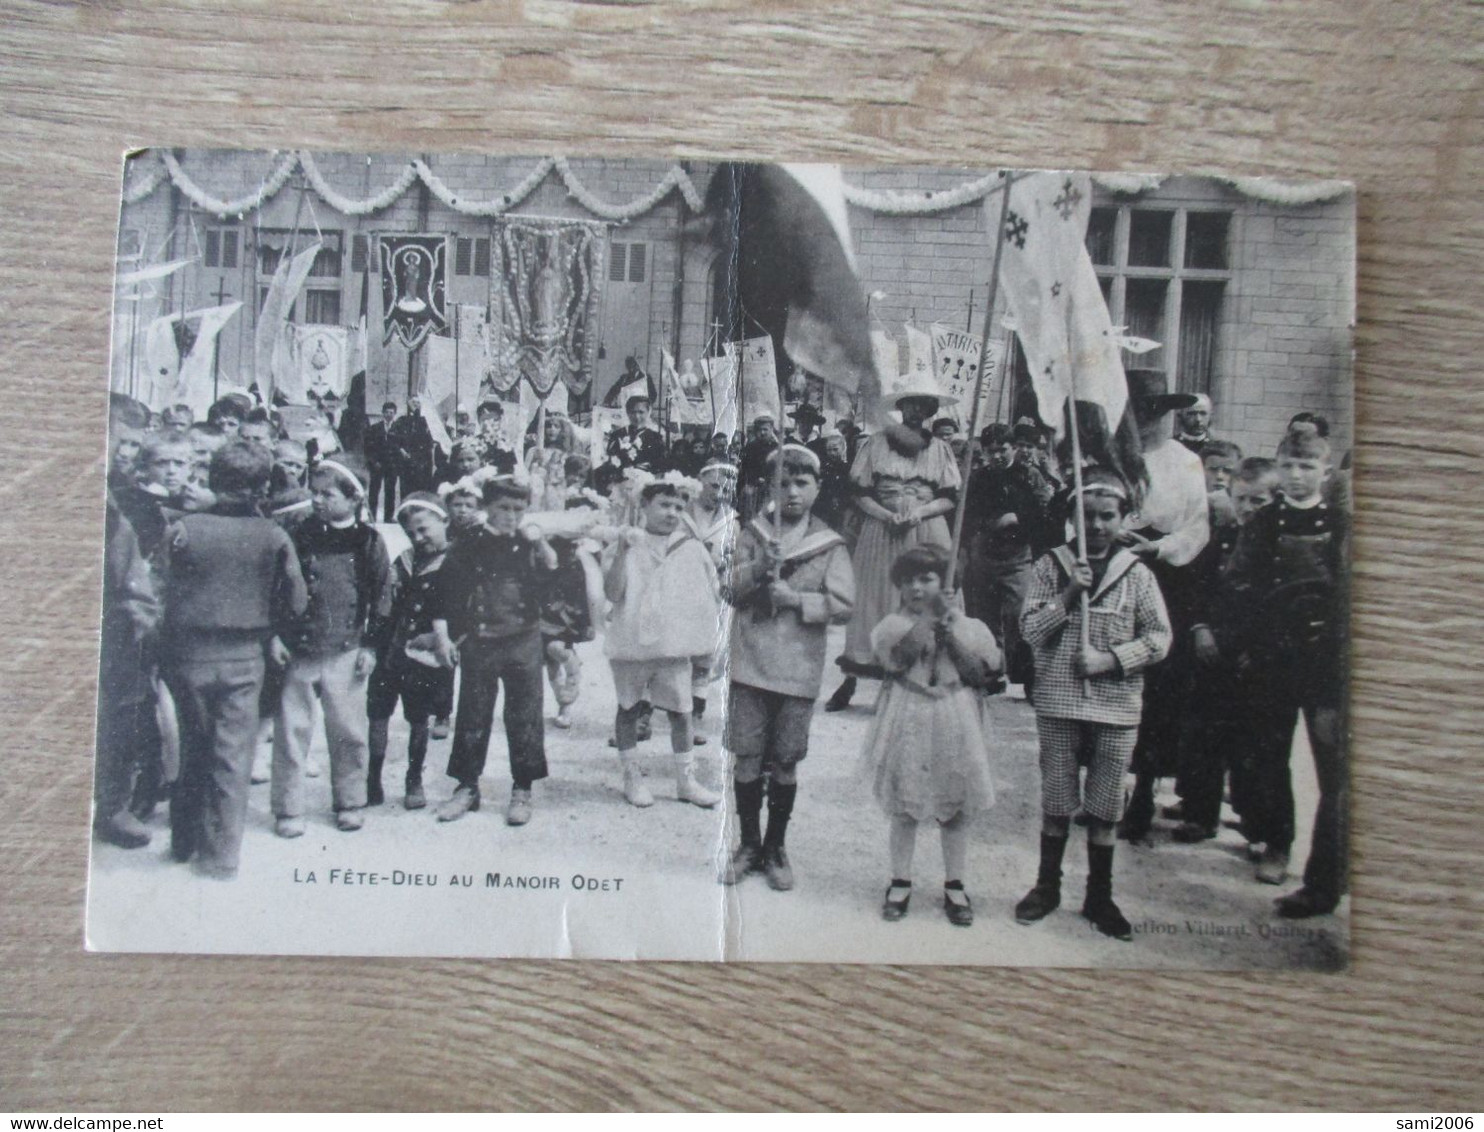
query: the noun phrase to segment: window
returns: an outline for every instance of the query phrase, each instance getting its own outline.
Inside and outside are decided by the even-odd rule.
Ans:
[[[1159,370],[1169,375],[1171,387],[1190,392],[1208,392],[1212,386],[1218,359],[1222,304],[1230,277],[1229,262],[1230,212],[1131,206],[1093,208],[1086,240],[1114,325],[1125,327],[1126,334],[1159,342],[1159,347],[1139,355],[1124,353],[1125,366]]]
[[[1096,265],[1113,265],[1115,261],[1117,209],[1111,208],[1093,208],[1090,215],[1086,243],[1092,262]]]
[[[609,249],[609,270],[608,277],[610,282],[620,282],[641,283],[645,281],[647,262],[647,243],[633,243],[629,244],[613,243]]]
[[[1132,210],[1129,223],[1128,266],[1151,267],[1168,267],[1170,263],[1170,252],[1172,225],[1174,213],[1165,211]]]
[[[1184,267],[1196,269],[1223,270],[1228,268],[1227,245],[1230,217],[1227,213],[1206,213],[1192,212],[1187,214]]]
[[[340,294],[338,290],[313,289],[306,288],[304,295],[304,323],[336,325],[340,324]]]
[[[238,265],[238,231],[234,228],[207,228],[204,235],[203,264],[207,268],[235,269]]]
[[[477,238],[455,238],[454,272],[455,276],[488,276],[490,271],[490,240],[486,236]]]
[[[310,267],[303,291],[287,316],[290,321],[311,324],[339,325],[341,321],[341,283],[344,266],[343,233],[334,230],[320,232],[300,230],[296,233],[282,229],[260,229],[255,232],[258,282],[259,311],[265,301],[274,276],[285,254],[301,252],[318,242],[321,246]],[[356,254],[353,240],[352,263]]]

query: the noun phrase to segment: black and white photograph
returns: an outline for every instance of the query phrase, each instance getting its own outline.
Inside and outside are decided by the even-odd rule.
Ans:
[[[86,946],[100,952],[511,957],[1333,972],[1350,962],[1349,688],[1356,204],[1350,182],[1048,169],[157,148],[124,158],[112,313],[102,619]]]

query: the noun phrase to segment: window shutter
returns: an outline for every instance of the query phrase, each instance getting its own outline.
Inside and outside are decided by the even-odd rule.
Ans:
[[[643,282],[645,278],[647,244],[636,243],[629,246],[628,281],[636,283]]]
[[[626,276],[627,250],[627,244],[615,243],[610,246],[609,281],[614,282],[623,282]]]

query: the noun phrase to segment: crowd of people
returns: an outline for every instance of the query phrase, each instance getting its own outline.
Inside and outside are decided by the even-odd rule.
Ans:
[[[975,919],[964,873],[969,826],[994,800],[986,695],[1028,699],[1036,714],[1043,810],[1038,873],[1014,918],[1032,924],[1059,908],[1065,848],[1074,824],[1087,827],[1086,918],[1109,937],[1132,938],[1112,894],[1114,844],[1153,836],[1157,781],[1175,778],[1174,841],[1194,846],[1217,836],[1226,798],[1263,884],[1286,882],[1296,821],[1288,755],[1302,714],[1321,791],[1302,885],[1276,902],[1280,916],[1331,913],[1346,888],[1347,775],[1344,732],[1348,492],[1321,416],[1299,413],[1269,453],[1250,457],[1212,433],[1209,399],[1167,391],[1162,373],[1129,370],[1130,401],[1140,436],[1091,444],[1075,468],[1071,449],[1030,418],[964,436],[936,386],[905,384],[894,397],[895,418],[870,434],[805,402],[784,422],[759,414],[743,435],[666,436],[652,424],[648,396],[627,399],[627,423],[598,446],[564,414],[546,412],[519,450],[507,440],[497,399],[456,415],[444,453],[415,397],[365,426],[358,453],[286,438],[275,413],[240,396],[223,399],[201,423],[180,407],[157,414],[118,394],[112,402],[95,834],[126,849],[150,843],[149,816],[168,803],[172,857],[211,877],[236,875],[257,751],[272,741],[266,776],[277,835],[303,835],[312,731],[324,726],[335,825],[351,833],[384,803],[391,718],[399,704],[410,729],[401,805],[422,810],[430,740],[449,738],[449,792],[433,809],[444,823],[478,811],[500,690],[510,786],[503,818],[513,827],[533,820],[535,783],[547,776],[545,728],[570,726],[586,673],[578,648],[601,636],[617,703],[612,733],[617,785],[630,806],[654,804],[640,747],[657,708],[668,721],[676,798],[709,809],[730,794],[738,841],[719,879],[733,885],[757,874],[781,892],[795,886],[786,844],[815,707],[833,662],[842,674],[824,710],[846,711],[864,681],[880,681],[860,766],[883,811],[891,874],[880,912],[893,922],[909,911],[918,825],[937,823],[944,861],[943,914],[956,926]],[[726,791],[707,786],[694,761],[711,688],[726,682]],[[376,516],[400,526],[409,547],[392,562]],[[830,627],[844,626],[844,654],[828,656]],[[961,494],[967,498],[956,559],[952,527]],[[550,682],[559,711],[545,720],[543,679]]]

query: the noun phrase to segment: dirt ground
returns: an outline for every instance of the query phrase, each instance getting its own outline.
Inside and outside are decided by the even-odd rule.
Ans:
[[[1028,704],[999,695],[988,703],[997,802],[973,829],[966,881],[978,917],[970,929],[951,927],[941,909],[941,857],[935,832],[924,828],[918,844],[913,905],[905,921],[886,924],[878,912],[888,873],[886,821],[856,771],[876,686],[865,681],[852,709],[836,715],[817,710],[788,844],[798,886],[790,893],[773,892],[760,876],[728,890],[715,881],[730,840],[728,815],[676,802],[664,716],[643,751],[657,802],[645,811],[625,803],[610,736],[615,695],[599,641],[585,646],[583,686],[572,730],[546,729],[550,778],[536,785],[534,821],[516,830],[502,821],[508,784],[503,737],[497,726],[482,787],[484,806],[457,823],[437,823],[433,811],[453,786],[443,773],[451,741],[434,741],[428,760],[429,809],[408,813],[401,804],[407,726],[394,718],[384,805],[371,811],[363,831],[342,834],[333,827],[327,769],[308,781],[309,832],[295,841],[274,835],[266,784],[253,786],[240,876],[230,883],[206,880],[168,859],[168,825],[162,808],[153,845],[130,852],[95,843],[89,897],[89,946],[103,950],[705,958],[1210,969],[1342,967],[1348,948],[1348,899],[1335,914],[1297,923],[1276,918],[1271,900],[1286,890],[1258,884],[1235,830],[1195,847],[1174,844],[1162,819],[1151,847],[1117,847],[1114,895],[1136,929],[1131,944],[1100,937],[1078,914],[1086,868],[1080,831],[1068,848],[1063,908],[1036,926],[1017,926],[1010,911],[1035,879],[1039,821],[1034,713]],[[1301,734],[1293,758],[1299,827],[1293,872],[1301,871],[1316,797],[1311,759]],[[719,786],[723,778],[717,733],[718,688],[697,754],[702,780]],[[327,767],[322,738],[311,759]],[[556,707],[547,689],[548,720]]]

